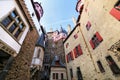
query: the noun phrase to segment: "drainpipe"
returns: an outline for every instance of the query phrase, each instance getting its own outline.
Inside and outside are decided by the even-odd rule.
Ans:
[[[82,35],[84,41],[87,49],[89,53],[91,59],[93,63],[93,65],[95,69],[96,73],[97,71],[97,69],[96,69],[94,60],[92,56],[92,53],[91,53],[87,43],[84,36],[82,31],[80,27],[81,26],[79,22],[78,25],[79,23],[79,28]]]

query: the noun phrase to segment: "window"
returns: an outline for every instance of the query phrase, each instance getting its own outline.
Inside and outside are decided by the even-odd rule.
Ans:
[[[56,73],[56,79],[58,79],[58,73]]]
[[[91,24],[89,20],[86,25],[87,30],[89,30],[91,26]]]
[[[21,21],[19,17],[15,19],[16,23],[20,23],[20,21]]]
[[[74,39],[77,39],[78,38],[78,34],[75,34],[74,37]]]
[[[120,20],[120,0],[118,0],[114,6],[115,7],[111,9],[110,14],[118,20]]]
[[[24,26],[23,23],[19,25],[20,29],[22,30]]]
[[[1,23],[2,23],[4,27],[6,27],[12,22],[12,18],[11,20],[10,16],[6,17],[4,20],[3,19]]]
[[[68,60],[71,61],[72,60],[71,55],[69,52],[68,56]]]
[[[14,24],[9,28],[9,32],[11,32],[12,33],[15,29],[17,26],[18,25]]]
[[[114,61],[111,56],[107,56],[106,59],[112,72],[114,73],[112,74],[120,74],[120,70],[116,63]]]
[[[55,73],[53,73],[53,79],[55,79]]]
[[[17,15],[15,11],[12,11],[11,13],[11,17],[15,18]]]
[[[97,61],[97,64],[101,72],[102,73],[106,71],[104,69],[101,62],[99,61]]]
[[[64,78],[63,73],[61,73],[61,80],[65,79]]]
[[[6,17],[1,21],[2,26],[3,24],[4,29],[6,29],[10,35],[15,38],[18,39],[20,38],[22,31],[23,33],[24,27],[25,27],[23,22],[18,14],[16,10],[13,11]],[[10,32],[11,33],[9,33],[9,32]]]
[[[76,58],[81,55],[83,54],[82,50],[80,45],[79,45],[74,48],[74,52],[75,58]]]
[[[14,36],[17,38],[21,32],[21,31],[22,30],[18,29]]]
[[[103,40],[101,36],[97,31],[96,33],[92,38],[90,41],[90,44],[93,49],[95,49]]]
[[[70,69],[70,74],[72,80],[73,77],[73,73],[72,69]]]
[[[78,80],[83,80],[81,72],[79,67],[77,67],[77,74]]]
[[[74,60],[73,53],[72,51],[66,55],[66,58],[67,62],[72,61],[70,60]]]
[[[68,42],[66,45],[66,48],[68,48],[69,44]]]
[[[53,79],[57,80],[58,78],[58,73],[53,73]]]
[[[37,54],[37,58],[41,57],[40,56],[40,54],[41,50],[39,49]]]

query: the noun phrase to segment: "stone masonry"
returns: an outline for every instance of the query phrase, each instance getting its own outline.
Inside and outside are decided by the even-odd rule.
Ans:
[[[12,65],[8,73],[8,75],[7,75],[5,80],[30,80],[30,66],[32,59],[33,54],[34,52],[35,44],[37,40],[39,35],[38,34],[36,29],[34,27],[33,30],[32,30],[28,32],[26,37],[22,45],[21,49],[19,53],[15,58],[15,60],[14,60]]]

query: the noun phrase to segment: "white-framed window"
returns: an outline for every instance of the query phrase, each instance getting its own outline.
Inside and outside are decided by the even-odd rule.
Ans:
[[[7,16],[0,21],[1,24],[4,29],[11,35],[13,35],[11,36],[18,40],[20,39],[18,38],[20,38],[22,34],[25,29],[25,25],[18,13],[17,10],[14,9],[14,10],[10,12]]]

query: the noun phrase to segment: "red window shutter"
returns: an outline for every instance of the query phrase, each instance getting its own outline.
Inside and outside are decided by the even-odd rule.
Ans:
[[[110,12],[110,14],[118,20],[120,20],[120,11],[115,8],[112,8]]]
[[[102,38],[98,32],[96,32],[96,36],[100,42],[103,40]]]
[[[73,61],[74,59],[72,51],[70,52],[71,58]]]
[[[76,48],[74,48],[74,53],[76,59],[77,57],[77,55]]]
[[[80,54],[81,56],[82,54],[83,53],[81,48],[79,44],[78,46],[78,50]]]
[[[68,59],[68,55],[66,55],[66,59],[67,63],[69,62]]]
[[[95,47],[91,38],[90,43],[91,46],[94,50]]]

